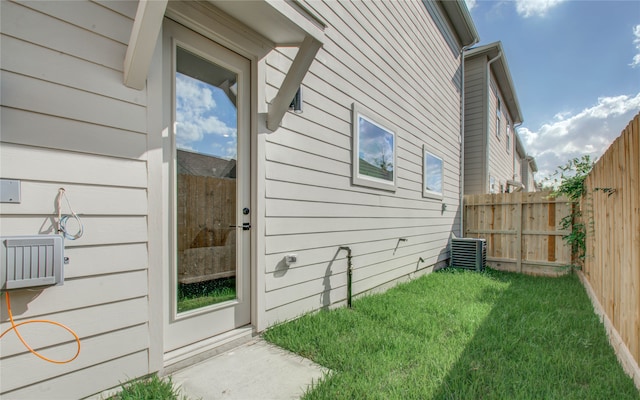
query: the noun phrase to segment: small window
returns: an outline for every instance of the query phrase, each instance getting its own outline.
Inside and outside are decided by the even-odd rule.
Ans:
[[[490,194],[494,194],[498,192],[498,187],[497,189],[496,181],[495,177],[491,176],[490,177],[490,186],[489,190]]]
[[[512,127],[510,123],[507,127],[506,134],[506,149],[507,153],[510,153],[511,151],[511,137]]]
[[[444,175],[444,166],[443,159],[428,151],[424,145],[423,148],[423,196],[428,198],[443,199]]]
[[[386,190],[395,191],[397,186],[396,181],[396,160],[397,132],[395,127],[365,108],[353,103],[353,147],[352,178],[353,184]]]

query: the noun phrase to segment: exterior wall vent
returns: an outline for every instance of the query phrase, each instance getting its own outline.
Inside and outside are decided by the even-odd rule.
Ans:
[[[1,250],[0,289],[5,290],[18,289],[54,285],[62,285],[64,280],[63,275],[64,251],[63,238],[58,235],[35,235],[30,236],[1,237]]]
[[[455,268],[470,269],[470,270],[483,271],[486,265],[486,239],[466,238],[452,238],[451,259],[451,266]]]

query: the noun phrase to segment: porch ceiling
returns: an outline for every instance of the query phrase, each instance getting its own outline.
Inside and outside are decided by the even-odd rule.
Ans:
[[[297,1],[268,0],[248,1],[210,0],[206,1],[247,27],[245,31],[253,31],[272,42],[275,47],[292,46],[300,48],[276,96],[271,100],[267,117],[267,128],[273,131],[278,127],[306,73],[323,43],[325,24]],[[124,62],[124,85],[140,90],[144,89],[151,60],[167,7],[168,0],[140,0]]]
[[[272,0],[248,1],[207,0],[221,10],[240,21],[252,29],[273,42],[278,46],[299,46],[304,40],[307,35],[323,43],[325,24],[297,2],[293,1]]]

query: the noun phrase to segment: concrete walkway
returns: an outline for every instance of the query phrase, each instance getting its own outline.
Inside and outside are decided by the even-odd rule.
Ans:
[[[265,341],[260,338],[256,338],[245,344],[172,374],[172,379],[175,385],[181,387],[180,393],[187,396],[192,400],[228,399],[261,400],[299,399],[308,387],[323,377],[328,370],[304,358],[284,350]]]

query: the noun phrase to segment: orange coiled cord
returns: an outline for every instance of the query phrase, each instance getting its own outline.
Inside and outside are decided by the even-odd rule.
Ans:
[[[33,354],[43,360],[56,364],[65,364],[73,361],[80,355],[81,345],[80,339],[74,331],[65,325],[51,320],[29,320],[21,322],[17,324],[14,321],[11,309],[9,292],[5,292],[5,296],[7,305],[7,309],[11,325],[12,326],[0,334],[0,340],[7,333],[12,330],[13,330],[24,346]],[[21,335],[17,327],[31,323],[45,323],[55,325],[63,328],[73,335],[77,343],[77,350],[74,356],[70,359],[61,361],[48,358],[38,352],[28,345]]]

